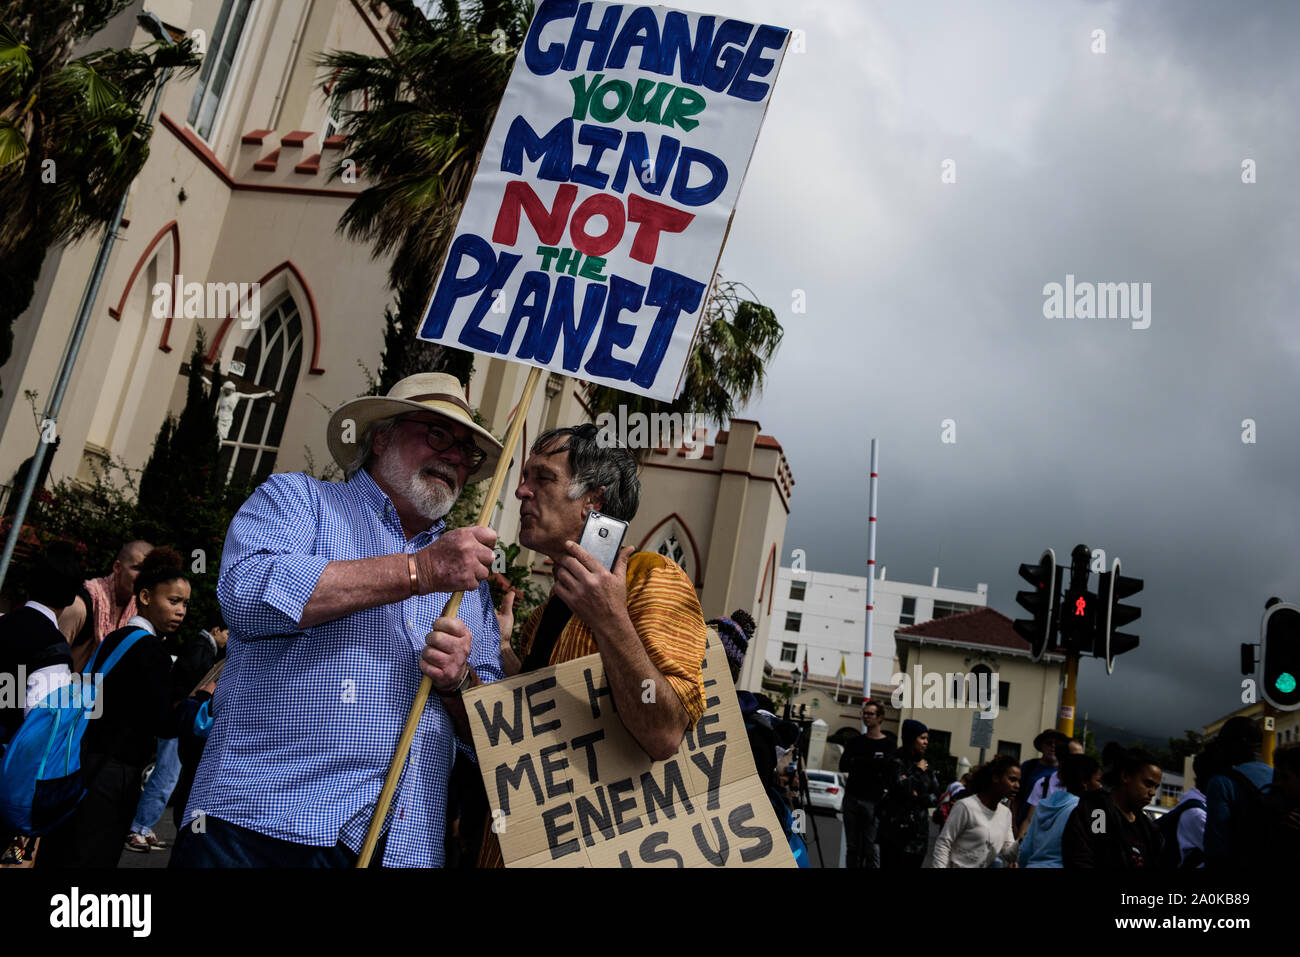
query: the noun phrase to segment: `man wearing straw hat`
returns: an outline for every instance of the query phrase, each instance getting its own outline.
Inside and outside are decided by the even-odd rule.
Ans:
[[[442,865],[447,781],[458,747],[470,753],[468,739],[458,740],[446,703],[473,683],[501,679],[499,629],[487,588],[497,534],[484,526],[445,531],[444,518],[466,484],[491,477],[503,447],[489,432],[474,423],[460,382],[448,374],[419,374],[402,380],[384,397],[363,397],[338,408],[329,422],[328,448],[348,480],[326,483],[300,473],[274,474],[245,503],[231,523],[223,551],[217,594],[230,629],[227,662],[213,701],[215,721],[191,793],[173,866],[351,866],[355,861],[423,672],[436,690],[421,717],[374,861],[391,867]],[[464,590],[457,618],[440,617],[452,592]]]

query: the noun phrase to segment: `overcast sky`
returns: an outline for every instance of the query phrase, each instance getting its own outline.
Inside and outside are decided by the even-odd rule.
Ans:
[[[722,268],[778,311],[787,331],[763,397],[744,412],[782,442],[796,481],[782,559],[801,546],[813,570],[865,575],[869,439],[880,439],[878,556],[890,579],[926,583],[939,564],[942,584],[967,588],[987,582],[991,607],[1017,618],[1018,565],[1051,546],[1062,561],[1079,541],[1122,559],[1125,573],[1144,578],[1139,649],[1117,659],[1114,676],[1089,657],[1081,665],[1079,714],[1142,732],[1179,735],[1240,705],[1239,642],[1257,640],[1265,598],[1300,601],[1300,375],[1300,190],[1300,59],[1300,5],[1288,3],[984,3],[712,0],[684,6],[805,30],[807,52],[786,57],[741,197]],[[1119,320],[1045,318],[1043,286],[1075,281],[1151,283],[1150,327]],[[1257,183],[1242,184],[1245,159],[1255,160]],[[941,442],[945,418],[955,420],[955,443]],[[807,313],[792,313],[796,289],[806,292]],[[1247,417],[1257,424],[1254,445],[1241,440]],[[955,162],[956,183],[940,182],[948,159]],[[1097,29],[1105,30],[1105,53],[1091,52]]]

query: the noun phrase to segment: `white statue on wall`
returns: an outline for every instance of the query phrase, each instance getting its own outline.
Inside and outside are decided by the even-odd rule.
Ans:
[[[217,430],[220,440],[226,441],[232,428],[235,411],[240,399],[256,400],[276,396],[274,389],[258,393],[242,393],[238,391],[234,382],[228,379],[221,386],[216,407]],[[210,386],[212,381],[203,376],[203,381]]]

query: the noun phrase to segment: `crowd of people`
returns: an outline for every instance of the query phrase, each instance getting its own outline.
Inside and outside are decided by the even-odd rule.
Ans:
[[[298,473],[271,475],[238,510],[224,541],[217,593],[224,622],[186,622],[191,586],[179,552],[138,540],[124,543],[107,575],[87,580],[71,546],[52,545],[29,566],[23,606],[0,618],[0,676],[24,676],[16,700],[0,699],[0,745],[11,749],[30,730],[32,708],[94,677],[93,710],[65,749],[63,778],[33,770],[28,816],[57,813],[48,825],[0,835],[10,862],[34,858],[37,867],[113,867],[125,851],[146,854],[166,846],[154,831],[170,800],[178,835],[170,867],[357,865],[401,731],[423,676],[434,689],[414,734],[370,863],[388,866],[502,866],[461,694],[471,687],[599,653],[615,710],[633,740],[652,760],[670,758],[705,711],[703,660],[709,624],[715,627],[735,678],[755,630],[744,611],[706,623],[693,584],[673,560],[624,546],[608,566],[577,545],[591,512],[630,522],[637,513],[641,487],[635,455],[601,440],[594,425],[550,429],[533,440],[516,487],[520,545],[547,558],[554,588],[512,641],[514,593],[495,607],[489,590],[497,533],[481,525],[449,529],[444,518],[468,485],[490,477],[504,449],[472,416],[462,383],[444,374],[420,374],[398,382],[386,397],[362,396],[333,413],[326,441],[347,479],[331,483]],[[1143,812],[1161,785],[1161,768],[1141,750],[1109,748],[1098,762],[1053,730],[1034,740],[1040,756],[1023,764],[1001,755],[945,788],[926,757],[930,731],[919,720],[903,720],[897,736],[883,730],[885,708],[870,700],[862,708],[862,734],[847,743],[839,769],[848,774],[844,810],[848,866],[900,870],[933,867],[1233,867],[1296,845],[1300,827],[1300,774],[1295,747],[1278,750],[1273,768],[1260,760],[1260,728],[1247,718],[1233,718],[1196,762],[1196,785],[1157,827]],[[804,784],[797,760],[798,724],[777,718],[770,699],[738,692],[755,766],[798,863],[809,862],[794,816]],[[464,596],[454,617],[443,613],[456,592]]]
[[[87,581],[68,550],[55,546],[33,563],[25,607],[0,618],[0,673],[36,675],[20,706],[0,712],[0,744],[15,739],[52,675],[104,675],[80,746],[82,796],[70,813],[36,842],[19,838],[10,856],[35,856],[36,866],[114,866],[123,850],[145,853],[164,844],[153,831],[170,798],[178,832],[169,867],[357,865],[398,740],[423,677],[433,685],[369,863],[386,866],[501,866],[502,858],[490,821],[461,693],[469,688],[595,653],[601,655],[614,706],[630,735],[651,759],[672,756],[705,710],[703,659],[708,630],[693,584],[671,559],[623,546],[609,567],[577,545],[590,512],[631,522],[640,502],[639,466],[631,450],[602,442],[594,425],[552,429],[534,438],[514,493],[520,509],[519,544],[548,558],[553,592],[522,626],[520,644],[512,645],[514,592],[495,608],[489,590],[497,533],[483,526],[448,529],[444,518],[467,486],[493,476],[502,443],[475,421],[461,382],[445,374],[419,374],[398,382],[386,396],[364,396],[337,409],[328,425],[327,444],[347,478],[332,483],[297,473],[271,475],[237,512],[224,539],[217,594],[224,620],[178,642],[191,590],[178,553],[143,542],[126,543],[108,575]],[[749,637],[732,618],[725,639],[742,658]],[[442,613],[456,592],[464,593],[455,616]]]
[[[124,849],[144,854],[167,846],[153,831],[184,775],[192,775],[196,755],[190,747],[188,768],[177,749],[195,739],[194,716],[215,688],[201,679],[224,654],[225,630],[218,625],[182,637],[192,587],[182,570],[182,557],[173,549],[135,540],[122,546],[108,575],[86,581],[77,553],[67,544],[51,545],[30,564],[25,587],[26,604],[0,618],[0,674],[24,677],[20,695],[0,706],[0,745],[13,739],[34,707],[74,685],[78,678],[99,676],[95,692],[98,702],[80,740],[80,785],[86,792],[70,815],[37,841],[25,835],[1,834],[7,863],[22,863],[34,854],[38,867],[113,867]]]
[[[1238,870],[1262,867],[1270,860],[1300,861],[1300,744],[1277,749],[1272,766],[1261,759],[1262,735],[1258,723],[1242,715],[1229,719],[1206,749],[1194,758],[1194,782],[1175,807],[1155,817],[1148,810],[1159,793],[1163,772],[1155,758],[1139,747],[1106,746],[1099,760],[1085,754],[1083,744],[1049,728],[1033,741],[1040,755],[1023,763],[1000,754],[941,789],[935,772],[926,763],[927,729],[916,720],[903,721],[899,744],[881,728],[885,712],[880,704],[869,700],[862,709],[863,733],[846,744],[839,768],[848,775],[844,811],[848,867],[890,869],[1003,867],[1133,869],[1145,868]]]

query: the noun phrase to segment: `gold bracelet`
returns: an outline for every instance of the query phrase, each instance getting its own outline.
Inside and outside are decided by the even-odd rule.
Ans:
[[[415,596],[418,592],[418,577],[416,564],[414,554],[407,552],[408,562],[408,569],[409,573],[411,590],[410,595]]]

